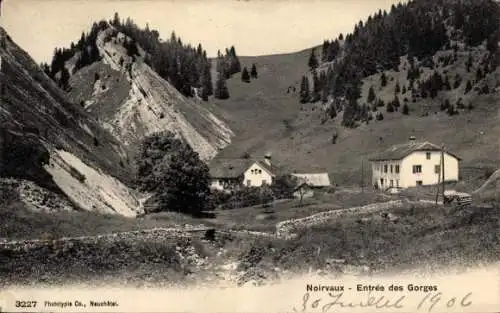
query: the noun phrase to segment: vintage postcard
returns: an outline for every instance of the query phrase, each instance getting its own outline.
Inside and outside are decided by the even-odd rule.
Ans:
[[[0,312],[464,312],[500,312],[500,2],[492,0],[280,0],[2,0],[0,10]]]

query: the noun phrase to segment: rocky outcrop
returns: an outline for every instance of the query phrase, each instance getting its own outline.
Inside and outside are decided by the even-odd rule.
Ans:
[[[121,73],[121,77],[127,79],[130,84],[127,97],[111,111],[101,112],[95,106],[107,106],[104,102],[100,103],[99,98],[107,91],[101,90],[98,96],[95,92],[91,98],[85,100],[93,105],[92,110],[98,112],[102,125],[109,130],[126,146],[133,146],[146,136],[154,132],[169,130],[185,139],[190,146],[205,160],[211,159],[221,149],[229,144],[234,133],[207,108],[206,103],[200,103],[195,100],[185,97],[171,85],[150,68],[143,60],[144,52],[140,50],[142,55],[134,58],[127,55],[125,50],[121,44],[125,39],[124,35],[110,27],[100,33],[97,39],[97,45],[103,57],[103,62],[113,70]],[[110,89],[109,93],[116,92]]]

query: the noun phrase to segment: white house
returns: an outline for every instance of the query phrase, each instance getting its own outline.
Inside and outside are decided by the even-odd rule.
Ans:
[[[429,142],[419,142],[411,139],[408,143],[393,146],[370,159],[372,168],[372,182],[373,186],[384,190],[391,187],[398,187],[405,188],[424,185],[433,185],[443,181],[443,174],[441,168],[441,148],[438,146]],[[444,151],[444,181],[458,181],[459,177],[459,166],[460,158],[448,151]]]
[[[277,169],[271,163],[271,157],[267,154],[263,160],[245,159],[244,158],[234,159],[226,159],[216,158],[209,164],[210,174],[212,180],[211,184],[211,188],[221,190],[228,190],[236,188],[240,186],[259,187],[272,184],[277,174]]]

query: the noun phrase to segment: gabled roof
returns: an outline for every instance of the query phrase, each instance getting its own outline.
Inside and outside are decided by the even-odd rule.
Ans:
[[[298,183],[298,185],[307,184],[308,186],[315,187],[323,187],[330,186],[330,181],[328,173],[293,173],[292,176],[297,177]]]
[[[422,142],[414,141],[410,141],[410,142],[402,144],[392,146],[380,153],[371,158],[370,157],[370,161],[398,160],[400,160],[412,153],[418,151],[441,151],[441,147],[427,141]],[[445,152],[453,156],[459,160],[461,160],[459,157],[445,150]]]
[[[221,158],[217,158],[212,160],[209,165],[210,175],[213,178],[237,178],[244,174],[245,171],[251,166],[256,163],[269,173],[270,175],[275,176],[278,172],[278,168],[273,165],[269,165],[261,160],[249,159],[241,158],[225,159]]]

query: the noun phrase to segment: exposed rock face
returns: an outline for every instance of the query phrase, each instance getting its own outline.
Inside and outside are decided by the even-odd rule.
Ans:
[[[134,216],[141,208],[133,193],[124,182],[130,178],[127,168],[127,153],[113,136],[99,125],[97,121],[77,104],[73,103],[28,55],[9,38],[4,30],[0,28],[3,43],[0,48],[1,66],[0,82],[1,88],[0,117],[0,177],[11,177],[21,181],[28,180],[43,188],[39,190],[33,186],[23,199],[27,200],[33,206],[42,210],[51,210],[46,207],[45,196],[37,197],[51,191],[68,199],[76,208],[101,212]]]
[[[88,84],[94,82],[93,88],[83,95],[77,89],[73,94],[79,101],[83,101],[87,110],[98,116],[101,125],[107,129],[126,146],[132,148],[144,137],[154,132],[167,130],[173,132],[186,140],[189,145],[197,152],[203,160],[209,160],[221,149],[230,143],[233,132],[219,119],[207,109],[207,103],[200,102],[194,99],[186,98],[168,82],[162,78],[143,61],[144,52],[140,49],[141,56],[129,57],[121,43],[126,40],[125,36],[110,27],[100,33],[97,39],[97,45],[104,59],[99,64],[90,66],[96,70],[83,69],[75,74],[71,81],[72,85],[81,85],[83,80]],[[95,72],[100,72],[99,79],[94,81]],[[109,87],[119,83],[119,87]]]

